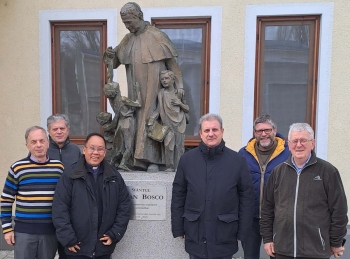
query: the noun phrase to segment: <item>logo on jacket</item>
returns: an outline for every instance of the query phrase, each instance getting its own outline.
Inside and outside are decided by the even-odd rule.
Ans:
[[[318,174],[317,176],[312,179],[316,180],[322,180],[320,176]]]

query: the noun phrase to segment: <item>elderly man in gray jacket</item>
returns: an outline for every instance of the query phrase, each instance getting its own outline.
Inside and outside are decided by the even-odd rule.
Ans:
[[[344,253],[344,237],[347,232],[347,202],[341,178],[337,169],[329,163],[317,157],[313,150],[315,145],[314,132],[307,123],[296,123],[291,125],[288,137],[288,144],[292,155],[289,159],[275,168],[270,176],[266,188],[262,208],[262,214],[260,222],[261,233],[267,254],[278,259],[290,259],[329,258],[332,254],[336,259]]]

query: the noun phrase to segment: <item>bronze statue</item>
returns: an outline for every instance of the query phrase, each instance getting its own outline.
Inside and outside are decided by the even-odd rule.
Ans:
[[[104,138],[106,141],[106,154],[105,159],[109,162],[111,158],[113,153],[113,144],[115,133],[115,128],[116,128],[112,123],[112,114],[108,112],[100,112],[96,117],[97,122],[101,125],[104,132]]]
[[[113,49],[109,47],[104,54],[103,59],[105,63],[112,62],[114,68],[118,68],[121,64],[125,65],[128,87],[128,95],[131,100],[136,100],[134,86],[139,84],[141,93],[142,107],[135,111],[135,125],[136,129],[135,140],[134,159],[133,163],[135,167],[142,170],[157,171],[159,165],[165,164],[164,158],[162,154],[162,150],[161,143],[153,140],[147,137],[146,121],[152,114],[156,108],[157,104],[157,94],[161,87],[159,77],[161,71],[167,69],[172,70],[176,76],[176,83],[178,94],[183,96],[183,85],[181,72],[176,61],[177,53],[173,44],[166,34],[143,20],[143,14],[139,5],[133,2],[129,2],[122,7],[120,14],[123,22],[130,33],[125,36],[118,46]]]
[[[115,129],[115,133],[113,141],[112,150],[112,154],[109,163],[112,165],[118,164],[118,168],[126,171],[130,171],[133,166],[132,162],[129,162],[129,160],[132,156],[134,152],[133,151],[135,131],[135,122],[134,113],[136,108],[140,108],[142,104],[140,89],[140,86],[136,83],[133,88],[134,92],[134,96],[137,96],[137,100],[133,101],[128,98],[121,95],[120,89],[118,83],[113,82],[112,84],[108,83],[104,86],[104,91],[105,95],[108,99],[113,110],[115,114],[112,121],[107,129]],[[120,163],[118,163],[121,157]]]
[[[184,145],[186,124],[188,119],[189,107],[185,101],[184,94],[180,95],[176,89],[175,80],[175,76],[173,72],[168,70],[165,70],[160,73],[160,80],[163,87],[158,94],[158,103],[157,108],[148,121],[148,126],[153,126],[158,118],[160,118],[161,123],[170,129],[164,134],[165,130],[160,131],[158,135],[161,135],[165,153],[166,171],[175,171],[181,156],[184,152]],[[152,131],[154,128],[151,128]]]

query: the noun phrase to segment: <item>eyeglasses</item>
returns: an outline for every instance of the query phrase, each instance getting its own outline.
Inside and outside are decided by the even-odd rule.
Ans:
[[[301,145],[303,145],[310,141],[313,141],[313,139],[297,139],[293,140],[289,140],[288,142],[294,145],[298,145],[297,144],[299,141]]]
[[[89,151],[90,152],[92,153],[96,151],[99,153],[101,153],[105,152],[106,149],[101,147],[95,148],[97,147],[91,146],[87,147],[86,145],[85,148],[87,148]]]
[[[269,129],[264,129],[258,130],[254,130],[257,135],[261,135],[264,131],[265,133],[266,134],[270,134],[271,133],[273,129],[271,128]]]

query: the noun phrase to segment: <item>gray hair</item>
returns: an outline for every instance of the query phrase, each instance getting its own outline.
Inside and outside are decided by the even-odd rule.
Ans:
[[[256,125],[260,123],[266,123],[270,124],[273,128],[273,129],[277,129],[277,125],[276,124],[272,119],[270,115],[266,114],[262,115],[260,115],[260,116],[256,118],[253,124],[253,129],[255,130]]]
[[[126,14],[131,14],[137,17],[141,20],[143,20],[143,13],[140,7],[137,3],[133,2],[128,2],[121,8],[120,15],[123,16],[128,15]]]
[[[223,126],[222,118],[220,116],[216,114],[209,113],[204,115],[199,119],[199,130],[201,130],[202,129],[202,125],[204,121],[208,121],[217,120],[219,122],[221,130]]]
[[[293,123],[291,126],[290,124],[288,136],[288,140],[290,140],[290,136],[292,132],[298,132],[307,131],[310,135],[313,140],[314,138],[314,131],[308,123]]]
[[[70,125],[69,120],[67,116],[68,115],[62,114],[54,114],[56,115],[52,115],[47,118],[47,129],[51,129],[50,128],[51,123],[55,122],[59,120],[64,120],[67,128],[70,128]]]
[[[47,133],[45,129],[39,126],[32,126],[28,128],[27,127],[25,134],[25,139],[27,144],[28,137],[31,132],[37,130],[41,130],[45,135],[47,139]]]

